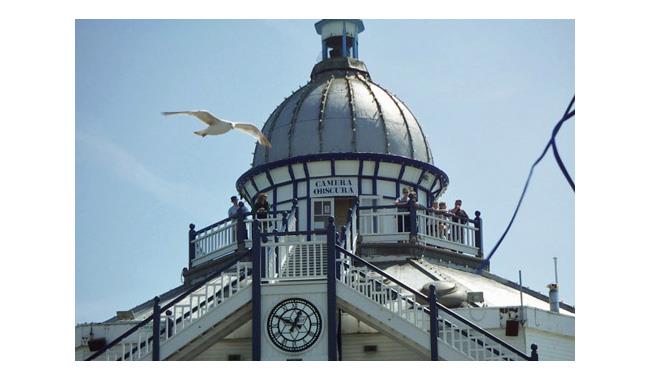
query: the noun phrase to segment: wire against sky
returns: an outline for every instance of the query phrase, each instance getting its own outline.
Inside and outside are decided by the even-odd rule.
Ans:
[[[575,193],[575,188],[574,183],[567,171],[557,151],[555,140],[556,136],[564,122],[572,118],[575,114],[575,110],[570,110],[573,108],[575,100],[575,95],[574,95],[563,116],[553,129],[552,135],[539,158],[532,165],[524,187],[513,215],[507,227],[485,260],[481,264],[477,270],[479,274],[489,263],[489,261],[496,251],[508,233],[515,219],[527,190],[531,178],[535,167],[544,157],[550,147],[553,146],[554,155],[560,169]]]

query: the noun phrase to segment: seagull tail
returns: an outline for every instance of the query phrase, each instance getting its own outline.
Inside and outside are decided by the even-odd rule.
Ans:
[[[200,131],[194,131],[193,133],[199,136],[204,137],[207,135],[204,132]]]
[[[266,136],[265,135],[261,135],[259,140],[260,144],[266,147],[271,148],[272,146],[270,142]]]

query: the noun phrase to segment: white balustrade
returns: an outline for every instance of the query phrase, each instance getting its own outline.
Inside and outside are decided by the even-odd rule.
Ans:
[[[321,240],[317,240],[307,241],[305,235],[300,235],[296,236],[285,236],[279,237],[276,243],[273,236],[269,236],[267,242],[261,242],[262,253],[266,255],[266,271],[263,280],[270,281],[322,279],[326,277],[326,243]]]
[[[199,320],[234,295],[252,284],[252,264],[248,262],[238,262],[218,276],[211,280],[178,302],[170,308],[171,314],[162,313],[160,317],[160,346],[162,347],[168,340],[173,339],[175,335]],[[106,351],[103,357],[107,360],[138,360],[150,354],[152,349],[153,330],[151,322],[133,333],[116,346]]]
[[[476,237],[479,229],[471,223],[453,222],[452,217],[434,213],[429,214],[426,210],[418,209],[416,213],[417,233],[418,241],[424,244],[452,250],[456,252],[477,255],[479,251],[478,243]],[[359,221],[358,232],[363,238],[363,242],[394,243],[410,240],[410,216],[408,211],[401,208],[380,208],[376,209],[365,209],[359,210]]]
[[[410,290],[392,282],[381,274],[363,265],[353,266],[353,260],[346,255],[336,261],[342,276],[337,280],[342,283],[412,324],[428,334],[430,330],[428,300],[414,294]],[[438,320],[439,332],[438,339],[468,357],[475,360],[526,360],[519,355],[490,337],[481,330],[470,325],[458,316],[449,312],[442,308],[438,308]]]

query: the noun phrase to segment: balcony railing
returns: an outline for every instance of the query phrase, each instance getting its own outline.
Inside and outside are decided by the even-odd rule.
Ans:
[[[212,260],[220,259],[235,252],[240,248],[245,249],[251,249],[251,233],[252,223],[255,219],[260,221],[262,231],[267,232],[278,231],[282,232],[289,231],[295,231],[297,226],[297,208],[296,203],[290,211],[268,211],[268,218],[258,218],[251,212],[244,212],[241,204],[236,217],[232,218],[226,218],[206,227],[196,231],[194,224],[190,224],[189,239],[189,268],[193,267]]]
[[[482,239],[482,221],[480,217],[480,212],[476,211],[474,219],[457,217],[449,213],[443,213],[419,206],[414,203],[409,203],[404,206],[389,205],[385,206],[358,206],[359,223],[358,232],[364,243],[388,243],[409,242],[422,244],[441,248],[459,253],[468,254],[481,258],[483,254]]]

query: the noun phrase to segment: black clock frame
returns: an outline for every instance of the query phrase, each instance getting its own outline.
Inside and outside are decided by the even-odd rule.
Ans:
[[[322,319],[318,308],[311,302],[302,298],[293,297],[284,300],[277,304],[270,312],[267,321],[267,333],[270,340],[275,346],[284,351],[294,353],[305,351],[312,346],[318,339],[322,331]],[[310,328],[308,328],[306,333],[298,335],[299,339],[295,338],[287,339],[283,332],[279,332],[279,334],[274,334],[273,330],[276,326],[274,323],[274,317],[281,320],[277,323],[277,329],[282,322],[286,329],[291,321],[291,329],[295,328],[295,324],[299,320],[295,315],[296,308],[286,306],[291,304],[305,305],[302,309],[298,309],[298,311],[307,311],[307,317],[303,325],[308,321],[310,322]],[[316,330],[310,335],[312,325],[316,325]],[[286,310],[280,315],[277,314],[284,306]],[[305,343],[297,346],[296,342],[304,341]],[[295,342],[292,346],[287,345],[287,342]],[[275,336],[280,335],[283,339],[281,341]],[[296,317],[292,323],[291,317]],[[312,322],[312,317],[316,320]]]

